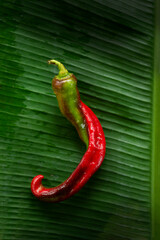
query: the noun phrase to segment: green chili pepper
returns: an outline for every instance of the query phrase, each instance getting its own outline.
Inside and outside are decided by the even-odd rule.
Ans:
[[[75,76],[71,73],[70,74],[64,66],[64,65],[59,62],[55,60],[51,60],[47,63],[57,65],[59,69],[59,73],[54,78],[52,82],[52,86],[55,94],[56,94],[59,106],[60,109],[62,113],[76,128],[79,135],[81,139],[86,145],[88,148],[88,135],[85,118],[82,112],[81,107],[80,95],[77,86],[77,80]]]

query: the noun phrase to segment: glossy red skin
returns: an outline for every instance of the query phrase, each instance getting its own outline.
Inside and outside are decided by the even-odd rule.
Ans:
[[[58,186],[51,188],[45,188],[42,184],[43,175],[39,175],[33,178],[31,185],[31,189],[33,194],[39,199],[43,201],[50,202],[59,202],[69,198],[80,190],[86,183],[90,178],[98,169],[101,165],[105,156],[106,147],[106,143],[104,133],[101,125],[98,119],[91,109],[87,106],[81,101],[80,102],[81,108],[86,120],[88,130],[89,140],[89,145],[87,150],[82,159],[77,167],[73,172],[68,179]]]

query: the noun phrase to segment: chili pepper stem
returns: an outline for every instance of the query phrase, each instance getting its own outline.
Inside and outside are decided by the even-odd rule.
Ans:
[[[58,61],[53,59],[54,60],[49,60],[48,63],[51,64],[57,65],[57,66],[59,70],[58,78],[60,79],[66,77],[68,74],[69,76],[69,73],[67,69],[65,68],[63,64]]]

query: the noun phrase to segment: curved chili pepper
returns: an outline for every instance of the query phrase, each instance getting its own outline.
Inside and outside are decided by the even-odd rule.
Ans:
[[[106,149],[106,145],[104,133],[101,125],[96,115],[92,112],[90,108],[85,105],[80,99],[78,90],[76,86],[76,79],[73,74],[68,73],[62,64],[54,60],[48,62],[58,65],[60,71],[58,75],[54,78],[52,83],[54,91],[57,97],[59,104],[61,112],[71,121],[76,128],[81,138],[86,144],[88,148],[82,159],[77,167],[73,172],[68,179],[58,186],[51,188],[45,188],[42,184],[43,175],[39,175],[33,178],[31,185],[31,189],[33,194],[39,199],[48,202],[59,202],[64,200],[70,197],[79,191],[85,184],[90,178],[98,169],[102,163],[104,158]],[[87,137],[89,137],[89,147],[86,137],[86,130],[88,130]],[[68,104],[68,99],[69,95],[71,97]],[[68,80],[71,84],[66,84]],[[77,115],[80,121],[76,121],[77,119]],[[77,102],[73,105],[73,101]],[[76,113],[74,112],[76,108]],[[83,123],[83,127],[81,126]]]

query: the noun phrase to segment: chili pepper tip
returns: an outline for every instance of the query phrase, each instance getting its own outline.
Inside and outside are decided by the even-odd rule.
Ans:
[[[38,197],[39,195],[39,191],[42,190],[43,186],[42,183],[42,179],[45,177],[42,175],[38,175],[36,176],[32,179],[31,186],[31,190],[34,195]]]

